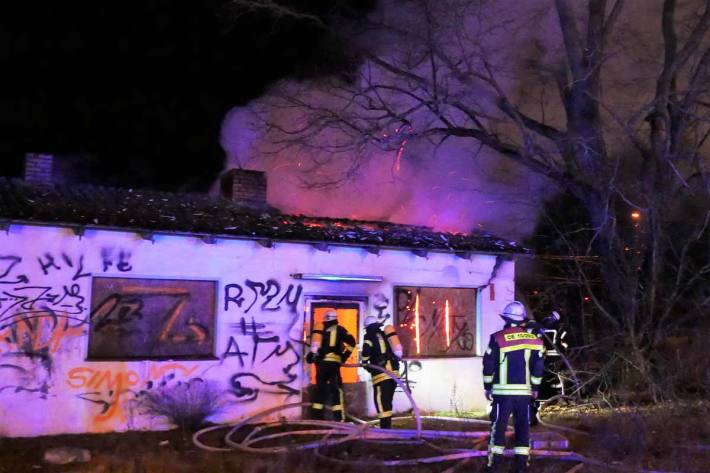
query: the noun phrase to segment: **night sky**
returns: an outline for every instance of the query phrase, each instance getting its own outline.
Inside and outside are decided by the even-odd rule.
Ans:
[[[0,8],[0,57],[4,85],[0,89],[0,175],[19,176],[22,171],[22,158],[27,151],[84,157],[77,168],[95,182],[126,186],[141,186],[169,190],[205,191],[222,169],[224,154],[219,143],[220,125],[227,111],[260,95],[271,82],[286,77],[310,77],[354,68],[356,61],[336,39],[314,25],[258,14],[236,15],[228,1],[209,0],[189,1],[150,0],[127,2],[76,1],[62,2],[44,1],[4,2]],[[335,14],[354,22],[374,6],[375,0],[359,1],[357,9],[331,1],[324,2],[295,0],[298,6],[319,14],[327,21]]]

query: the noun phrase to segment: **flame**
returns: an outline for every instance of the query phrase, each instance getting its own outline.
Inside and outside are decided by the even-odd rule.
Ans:
[[[446,339],[447,347],[450,347],[450,314],[449,303],[448,299],[446,299],[445,304],[445,323]]]
[[[304,226],[311,228],[324,228],[326,225],[324,223],[314,222],[303,222]]]
[[[419,294],[417,294],[415,302],[415,336],[416,348],[417,354],[420,354],[420,335],[419,312]]]

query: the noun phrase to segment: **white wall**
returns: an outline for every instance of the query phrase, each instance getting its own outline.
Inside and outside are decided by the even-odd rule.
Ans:
[[[133,233],[88,230],[81,238],[65,228],[13,225],[7,234],[0,231],[0,436],[28,436],[67,433],[116,431],[139,428],[165,428],[164,421],[136,414],[130,400],[151,381],[173,383],[198,377],[216,383],[228,402],[222,415],[214,420],[232,420],[264,408],[300,400],[300,389],[307,383],[301,362],[304,300],[306,295],[368,296],[370,302],[379,293],[390,302],[384,313],[391,314],[394,285],[484,287],[479,296],[480,346],[484,349],[490,333],[501,326],[496,314],[514,295],[514,263],[504,261],[493,280],[495,297],[492,301],[489,283],[496,256],[478,255],[467,261],[450,254],[432,253],[425,259],[406,251],[383,251],[377,256],[359,248],[332,247],[330,252],[319,251],[309,245],[280,243],[267,249],[251,241],[219,240],[213,245],[189,236],[155,236],[153,243]],[[104,362],[86,361],[92,276],[147,278],[198,279],[218,280],[214,360],[189,360]],[[417,403],[424,411],[484,409],[485,403],[482,391],[480,357],[409,360],[409,377]],[[277,280],[284,291],[290,284],[303,286],[295,313],[284,303],[275,311],[259,311],[260,302],[248,313],[232,302],[225,311],[224,289],[227,284],[243,284],[246,279],[257,281]],[[383,276],[383,283],[357,283],[298,281],[289,276],[293,273],[361,274]],[[236,327],[243,316],[248,323],[252,316],[278,338],[276,342],[256,344]],[[231,337],[245,355],[232,357],[228,352]],[[396,395],[396,408],[404,409],[408,406],[401,394]],[[55,314],[73,314],[55,321],[47,316],[47,308]],[[27,356],[27,348],[42,353],[46,356]],[[290,410],[286,415],[299,416],[301,410]],[[41,268],[52,257],[55,265]],[[121,252],[125,264],[117,268]],[[237,375],[238,389],[231,381]],[[363,381],[370,377],[362,371]],[[277,353],[263,361],[275,349]]]

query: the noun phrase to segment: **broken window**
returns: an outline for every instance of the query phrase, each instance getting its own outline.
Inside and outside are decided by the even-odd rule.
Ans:
[[[476,304],[477,290],[470,288],[449,288],[401,286],[395,288],[395,298],[396,304],[395,325],[404,349],[404,356],[408,358],[429,357],[451,357],[474,356],[476,348]]]
[[[216,311],[216,281],[156,279],[118,278],[97,277],[92,279],[91,323],[88,358],[94,360],[157,359],[166,358],[194,358],[201,359],[213,357],[215,315]]]

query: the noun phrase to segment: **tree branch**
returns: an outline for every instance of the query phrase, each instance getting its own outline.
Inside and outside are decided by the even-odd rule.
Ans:
[[[582,62],[582,43],[574,16],[574,13],[570,7],[567,0],[555,0],[556,7],[558,15],[569,66],[574,80],[581,80],[585,74]]]

